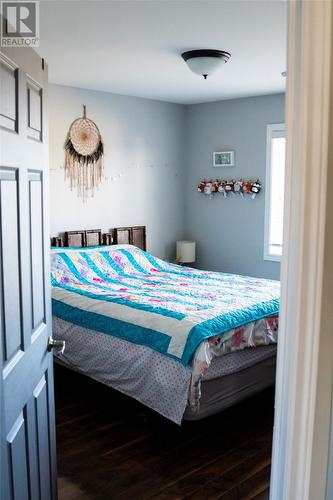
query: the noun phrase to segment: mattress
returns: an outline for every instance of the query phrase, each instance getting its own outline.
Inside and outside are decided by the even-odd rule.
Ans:
[[[277,347],[274,343],[274,345],[262,346],[258,348],[246,348],[242,350],[233,352],[213,359],[209,367],[203,374],[202,381],[211,380],[230,375],[237,372],[244,370],[253,365],[255,365],[269,358],[274,358],[276,355]]]
[[[130,396],[174,422],[180,424],[183,418],[184,414],[188,415],[187,407],[191,408],[190,414],[200,418],[203,402],[201,392],[201,386],[211,380],[218,380],[217,386],[219,386],[221,378],[230,376],[247,369],[250,365],[257,364],[266,359],[275,357],[276,345],[263,346],[256,348],[247,348],[227,354],[216,356],[208,368],[205,363],[199,362],[199,368],[186,366],[149,348],[70,323],[57,317],[53,317],[53,336],[57,339],[64,339],[66,343],[66,348],[63,355],[58,355],[63,364],[119,391]]]
[[[202,394],[199,407],[193,410],[190,405],[187,406],[183,416],[184,420],[196,420],[207,417],[224,410],[245,399],[273,385],[275,381],[276,363],[276,355],[274,354],[254,364],[249,365],[245,368],[218,378],[209,379],[202,381]],[[236,356],[240,353],[235,353],[227,356]],[[261,348],[255,350],[261,350]]]

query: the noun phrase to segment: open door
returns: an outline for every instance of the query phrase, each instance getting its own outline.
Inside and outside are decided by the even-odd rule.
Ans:
[[[0,270],[0,310],[1,416],[1,500],[56,499],[56,460],[52,354],[48,350],[48,339],[51,335],[50,289],[49,265],[48,184],[47,85],[47,67],[44,62],[32,49],[26,48],[1,49],[0,106]]]

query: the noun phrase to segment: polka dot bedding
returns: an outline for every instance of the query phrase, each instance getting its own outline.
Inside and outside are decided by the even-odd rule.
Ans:
[[[277,329],[277,320],[269,322],[273,330],[267,328],[267,323],[262,321],[258,324],[249,325],[244,330],[241,343],[239,333],[231,332],[224,344],[218,335],[210,345],[204,343],[197,352],[191,366],[186,366],[149,348],[73,324],[53,316],[53,337],[66,340],[66,351],[60,358],[69,367],[77,370],[135,399],[176,423],[180,425],[187,403],[194,412],[199,408],[202,380],[222,377],[243,369],[274,355]],[[260,341],[259,348],[247,348],[251,345],[255,345]]]

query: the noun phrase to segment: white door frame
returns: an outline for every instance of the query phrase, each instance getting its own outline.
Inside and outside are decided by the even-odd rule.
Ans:
[[[276,393],[275,425],[274,432],[270,500],[320,500],[325,498],[327,475],[333,371],[333,140],[333,74],[332,70],[333,52],[332,36],[333,20],[333,7],[330,0],[289,0],[288,76],[286,112],[287,144],[285,206],[284,254],[281,273],[282,291]]]

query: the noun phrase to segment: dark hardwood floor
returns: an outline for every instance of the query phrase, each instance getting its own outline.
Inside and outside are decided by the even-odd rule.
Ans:
[[[273,390],[266,391],[218,415],[196,422],[184,422],[180,428],[127,397],[99,383],[61,367],[56,366],[56,409],[59,487],[59,500],[107,500],[184,499],[263,500],[268,498],[273,417]]]

